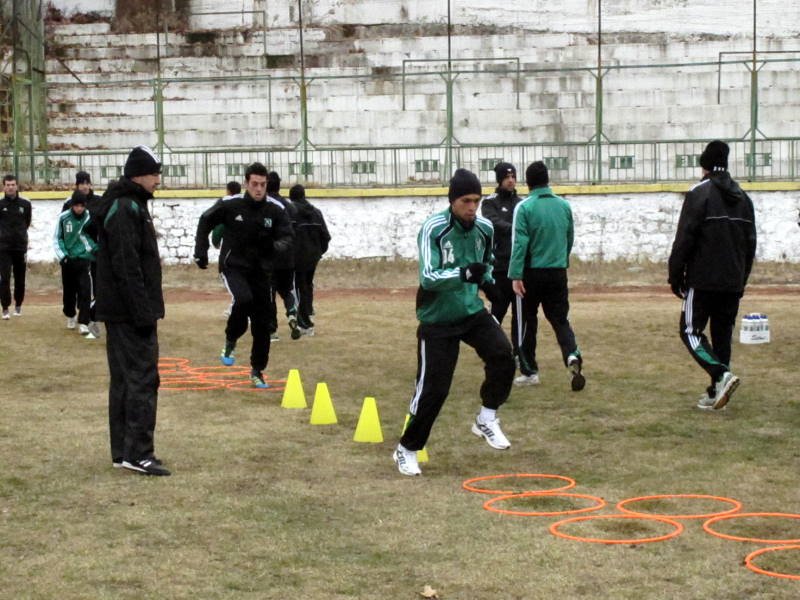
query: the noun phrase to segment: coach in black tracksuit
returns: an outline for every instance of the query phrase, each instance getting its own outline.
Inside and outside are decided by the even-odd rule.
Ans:
[[[125,165],[123,178],[110,184],[92,216],[92,221],[96,225],[99,245],[97,257],[96,319],[105,322],[107,337],[107,354],[110,374],[109,401],[110,442],[113,464],[146,475],[170,475],[155,456],[154,443],[158,391],[159,387],[157,321],[164,317],[164,302],[162,292],[162,274],[156,232],[147,205],[160,181],[161,164],[151,149],[139,145],[131,151]]]
[[[267,169],[263,164],[257,162],[249,165],[245,173],[246,191],[243,197],[216,203],[200,216],[196,234],[194,257],[196,264],[204,270],[208,263],[209,235],[218,224],[224,224],[223,242],[220,254],[221,275],[233,301],[225,332],[226,339],[221,358],[224,365],[233,365],[233,351],[239,338],[247,331],[249,318],[252,338],[250,359],[252,384],[257,388],[268,387],[262,375],[268,364],[270,346],[269,323],[273,306],[270,290],[276,257],[292,253],[294,234],[290,220],[281,204],[266,194]]]
[[[511,163],[500,162],[494,168],[498,185],[494,193],[486,197],[481,204],[481,214],[492,222],[494,229],[494,243],[493,252],[494,256],[493,275],[496,285],[497,295],[490,303],[490,312],[501,324],[510,306],[512,310],[511,337],[515,355],[518,351],[518,318],[514,293],[511,281],[508,277],[508,269],[511,252],[511,239],[514,207],[521,200],[516,191],[517,171]]]
[[[680,324],[680,335],[693,357],[711,378],[711,384],[697,405],[702,409],[718,409],[724,407],[740,380],[730,372],[731,339],[739,306],[754,260],[756,248],[756,234],[753,202],[727,172],[729,147],[723,142],[716,140],[708,144],[701,156],[700,162],[704,178],[686,194],[669,260],[669,283],[674,294],[683,300]],[[703,331],[710,320],[710,344]]]
[[[11,301],[10,279],[13,271],[14,283],[15,316],[20,316],[25,293],[26,267],[26,260],[28,245],[28,230],[31,224],[32,210],[31,203],[19,195],[16,176],[8,175],[3,177],[4,195],[0,202],[0,302],[2,306],[2,319],[9,320],[9,308]]]

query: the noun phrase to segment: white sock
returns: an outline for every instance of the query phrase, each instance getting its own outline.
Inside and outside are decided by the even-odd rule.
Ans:
[[[492,421],[496,419],[496,409],[490,409],[484,406],[482,406],[479,413],[478,418],[479,422],[486,423]]]

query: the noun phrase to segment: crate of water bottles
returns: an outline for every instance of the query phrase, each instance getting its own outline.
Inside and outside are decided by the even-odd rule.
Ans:
[[[767,315],[762,313],[748,313],[742,317],[740,331],[740,343],[745,344],[758,344],[770,342],[770,334],[769,321]]]

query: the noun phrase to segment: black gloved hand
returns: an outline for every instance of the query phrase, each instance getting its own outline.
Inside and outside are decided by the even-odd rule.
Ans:
[[[492,283],[486,283],[479,286],[484,293],[489,302],[493,304],[498,304],[503,302],[504,298],[502,293],[496,284]]]
[[[65,266],[69,263],[69,258],[66,256],[60,260],[60,265]]]
[[[208,265],[208,258],[207,254],[202,256],[195,256],[194,259],[195,264],[201,269],[206,269]]]
[[[476,262],[468,265],[468,266],[460,268],[460,276],[462,280],[471,283],[480,284],[487,269],[487,264]]]
[[[671,287],[672,293],[676,296],[681,299],[685,299],[686,291],[681,284],[674,283],[670,283]]]

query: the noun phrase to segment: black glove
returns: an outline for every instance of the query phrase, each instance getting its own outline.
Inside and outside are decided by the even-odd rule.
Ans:
[[[685,299],[686,291],[681,284],[671,283],[671,287],[672,293],[676,296],[681,299]]]
[[[486,283],[478,287],[484,292],[484,293],[489,302],[493,304],[499,304],[503,302],[504,296],[501,291],[496,284],[492,283]]]
[[[65,266],[69,263],[69,258],[66,256],[60,260],[60,265]]]
[[[468,266],[460,268],[460,276],[462,280],[471,283],[480,284],[487,269],[487,264],[476,262],[468,265]]]
[[[207,254],[202,256],[196,256],[194,257],[194,261],[199,268],[202,269],[206,269],[208,265],[208,258]]]

